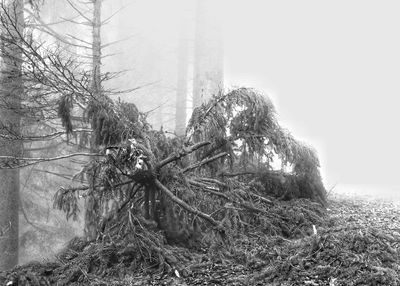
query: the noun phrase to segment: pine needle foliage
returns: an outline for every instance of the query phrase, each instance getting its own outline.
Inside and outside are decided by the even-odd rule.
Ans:
[[[209,139],[212,143],[199,157],[215,155],[219,152],[228,152],[230,165],[225,167],[223,159],[218,167],[214,165],[214,169],[225,170],[226,168],[245,171],[257,169],[256,173],[262,170],[272,170],[273,160],[279,158],[286,169],[292,169],[291,178],[305,186],[300,189],[300,197],[310,198],[325,204],[325,190],[323,186],[319,170],[319,161],[314,149],[296,139],[286,130],[279,125],[276,116],[276,111],[270,99],[252,89],[240,88],[225,94],[220,94],[214,97],[208,102],[199,107],[194,111],[187,128],[188,137],[195,142]]]
[[[180,245],[199,250],[205,248],[217,255],[232,250],[229,246],[248,233],[253,233],[293,237],[300,234],[310,227],[310,222],[318,222],[318,216],[300,207],[283,207],[279,201],[300,198],[310,199],[325,204],[325,190],[320,177],[318,157],[313,149],[298,141],[277,123],[275,108],[269,98],[251,89],[242,88],[214,96],[210,101],[195,109],[188,125],[186,136],[179,138],[168,137],[163,131],[153,130],[135,106],[113,101],[106,97],[90,102],[85,117],[93,128],[92,140],[99,151],[99,157],[85,165],[81,174],[90,184],[81,188],[60,188],[55,198],[55,207],[66,212],[68,217],[74,217],[77,211],[77,197],[84,196],[88,201],[86,213],[91,217],[95,231],[93,236],[99,242],[134,241],[135,249],[143,254],[142,258],[150,264],[168,265],[167,244]],[[289,171],[272,169],[272,161],[278,158]],[[295,218],[300,215],[310,217],[303,221]]]
[[[87,122],[91,123],[91,126],[94,132],[93,141],[96,146],[102,145],[107,146],[123,142],[130,138],[138,137],[144,127],[139,119],[140,115],[136,106],[132,103],[120,102],[121,101],[114,102],[107,97],[103,97],[99,99],[94,99],[89,102],[85,115]]]

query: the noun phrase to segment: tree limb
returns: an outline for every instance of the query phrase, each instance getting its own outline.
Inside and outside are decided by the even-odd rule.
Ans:
[[[105,155],[94,153],[72,153],[74,154],[70,154],[62,156],[46,158],[26,158],[10,156],[0,156],[0,169],[13,169],[25,167],[43,162],[47,162],[60,160],[69,158],[73,157],[82,156],[94,157],[103,156]]]
[[[272,201],[266,198],[256,194],[252,192],[251,191],[250,195],[266,203],[270,204],[274,203]]]
[[[243,202],[238,202],[227,196],[227,195],[217,191],[209,186],[206,185],[202,183],[192,180],[188,180],[189,183],[195,186],[200,187],[202,191],[210,193],[216,195],[225,199],[231,202],[239,205],[251,211],[262,213],[267,213],[266,211],[250,205]],[[250,192],[249,194],[252,196],[257,198],[263,201],[263,202],[271,204],[273,202],[265,198]]]
[[[161,161],[157,164],[155,169],[158,170],[162,167],[172,162],[180,159],[197,150],[198,149],[210,144],[212,144],[211,143],[207,141],[203,141],[195,144],[189,147],[185,148],[178,153],[171,156]]]
[[[253,175],[257,173],[258,172],[252,171],[245,171],[241,172],[231,173],[223,172],[219,173],[218,176],[227,177],[233,177],[245,175]]]
[[[205,182],[213,183],[220,186],[225,187],[229,186],[227,184],[220,181],[216,179],[210,178],[202,178],[204,177],[198,179]]]
[[[203,191],[208,192],[210,193],[231,201],[231,199],[226,195],[220,192],[216,191],[217,190],[211,187],[196,181],[192,180],[188,180],[189,183],[195,186],[202,188]]]
[[[192,207],[173,194],[168,188],[163,185],[160,181],[156,179],[155,181],[155,185],[159,188],[159,190],[165,194],[174,202],[180,206],[187,211],[202,218],[207,221],[219,230],[223,232],[223,229],[219,222],[215,220],[209,215],[202,212]]]
[[[0,138],[6,139],[9,140],[14,140],[33,141],[41,141],[50,140],[61,136],[67,134],[65,131],[60,131],[49,134],[42,135],[36,136],[28,136],[12,134],[11,135],[5,134],[0,134]],[[72,131],[74,132],[94,132],[90,129],[86,129],[84,128],[82,129],[76,129]],[[3,125],[2,127],[4,129],[5,129]]]
[[[201,166],[211,162],[227,155],[229,154],[227,152],[223,152],[209,158],[207,158],[201,161],[191,165],[182,170],[183,173],[188,172],[194,169],[201,167]]]

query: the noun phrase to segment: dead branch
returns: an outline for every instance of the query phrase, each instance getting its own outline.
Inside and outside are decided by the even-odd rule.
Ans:
[[[94,153],[72,153],[74,154],[70,154],[62,156],[46,158],[26,158],[10,156],[0,156],[0,169],[13,169],[25,167],[44,162],[56,161],[73,157],[81,156],[94,157],[103,156],[105,155]]]
[[[185,148],[178,153],[171,156],[161,161],[157,164],[155,169],[158,170],[162,167],[172,162],[180,159],[197,150],[198,149],[210,144],[211,143],[207,141],[203,141],[195,144],[189,147]]]
[[[194,180],[188,180],[189,183],[193,185],[201,188],[202,190],[203,191],[216,195],[223,198],[227,200],[231,200],[228,196],[218,191],[219,190],[218,188],[214,188],[205,184],[198,182]]]
[[[205,159],[190,166],[189,166],[182,170],[183,173],[188,172],[195,169],[200,167],[206,164],[216,160],[225,156],[229,154],[226,152],[222,152],[212,157],[208,158]]]
[[[72,8],[83,18],[90,23],[92,23],[94,22],[83,13],[85,12],[83,12],[69,0],[67,0],[67,1]]]
[[[232,173],[224,172],[218,173],[218,176],[225,177],[233,177],[245,175],[253,175],[257,173],[258,172],[252,171],[242,171],[244,172],[240,172]]]
[[[57,172],[53,172],[48,170],[40,169],[34,169],[36,168],[32,169],[32,171],[38,172],[45,173],[59,177],[66,180],[72,180],[74,179],[73,176],[72,176],[68,174],[64,174]]]
[[[226,195],[220,192],[219,193],[219,188],[215,188],[195,180],[188,180],[189,183],[193,185],[201,188],[201,190],[218,196],[235,203],[238,203]],[[272,201],[259,195],[258,195],[251,192],[248,194],[266,203],[270,204],[274,203]],[[260,209],[258,209],[253,207],[247,206],[249,205],[239,203],[239,204],[244,206],[245,207],[258,212],[264,212]]]
[[[206,182],[213,183],[220,186],[225,187],[229,186],[227,184],[220,181],[216,179],[210,178],[199,178],[199,180]]]
[[[72,192],[84,191],[89,190],[90,186],[86,185],[82,185],[84,186],[75,187],[65,188],[61,188],[67,191]],[[128,181],[116,184],[110,187],[112,188],[112,189],[120,187],[131,183],[135,182],[134,180],[130,180]],[[92,188],[95,189],[103,187],[102,185],[97,185]]]
[[[245,175],[266,174],[264,175],[282,175],[284,174],[283,171],[279,170],[265,170],[261,171],[253,170],[247,170],[245,171],[240,171],[232,173],[224,171],[222,171],[218,173],[218,176],[225,177],[233,177]]]
[[[272,201],[266,198],[251,192],[250,195],[266,203],[270,204],[274,203]]]
[[[223,231],[222,227],[219,222],[215,220],[209,215],[202,212],[192,207],[177,197],[166,187],[158,180],[156,178],[155,183],[155,185],[174,202],[180,206],[187,211],[193,214],[202,218],[207,221],[220,231]]]

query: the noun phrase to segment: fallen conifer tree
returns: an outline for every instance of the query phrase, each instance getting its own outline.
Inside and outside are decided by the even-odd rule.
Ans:
[[[55,206],[66,212],[67,216],[74,216],[77,209],[77,196],[84,196],[90,202],[86,211],[88,235],[93,239],[103,239],[116,231],[127,234],[132,233],[133,219],[142,219],[154,224],[154,229],[163,230],[167,240],[173,243],[194,243],[191,239],[204,241],[204,234],[217,233],[222,242],[241,229],[256,227],[270,219],[266,206],[270,207],[278,199],[308,198],[323,205],[326,203],[325,190],[320,178],[318,157],[311,148],[295,139],[277,123],[274,105],[268,98],[250,89],[243,88],[215,96],[208,102],[195,109],[188,125],[186,137],[168,137],[161,131],[152,130],[135,106],[112,101],[107,98],[90,102],[86,117],[93,129],[92,141],[102,156],[93,160],[83,168],[80,175],[86,177],[89,185],[76,188],[61,188],[55,198]],[[273,160],[280,160],[282,166],[291,172],[271,168]],[[63,120],[68,121],[68,117],[64,115]]]
[[[99,155],[86,164],[78,175],[90,183],[79,187],[65,186],[59,189],[55,196],[54,206],[66,213],[67,217],[75,217],[79,211],[78,201],[81,196],[86,198],[86,238],[75,241],[58,257],[64,267],[69,264],[65,283],[93,281],[93,275],[121,275],[127,272],[147,269],[169,271],[190,258],[190,254],[173,247],[178,246],[223,257],[235,251],[234,246],[240,237],[271,235],[289,238],[305,235],[312,225],[320,223],[326,201],[326,192],[321,180],[318,158],[312,148],[294,139],[292,135],[278,124],[273,104],[268,98],[251,89],[242,88],[214,96],[210,101],[195,109],[190,120],[184,137],[169,137],[162,131],[154,131],[134,105],[112,101],[107,97],[91,100],[85,118],[93,128],[91,146]],[[73,132],[71,113],[73,106],[61,103],[59,111],[64,126],[69,126],[67,132]],[[281,201],[303,198],[316,202],[305,207],[301,203],[288,206]],[[278,170],[272,168],[273,160],[279,160],[282,168]],[[60,264],[56,264],[50,273],[60,273]],[[78,265],[76,271],[70,270],[74,264]]]

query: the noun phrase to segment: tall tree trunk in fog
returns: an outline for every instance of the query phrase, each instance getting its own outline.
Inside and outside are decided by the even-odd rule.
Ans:
[[[93,38],[92,45],[92,67],[93,71],[92,76],[92,80],[93,96],[98,99],[101,95],[102,88],[101,87],[101,14],[102,0],[93,0],[93,24],[92,22],[93,27],[92,34]]]
[[[185,134],[186,124],[186,116],[188,85],[188,76],[187,78],[189,64],[188,59],[188,42],[186,30],[186,26],[182,24],[181,31],[179,40],[178,53],[178,73],[177,88],[176,101],[175,124],[175,133],[180,136]]]
[[[102,0],[92,0],[93,6],[92,33],[92,95],[95,99],[99,99],[102,95],[101,68],[101,16]],[[86,203],[85,222],[85,234],[89,240],[95,239],[96,231],[96,226],[94,223],[98,214],[96,211],[98,207],[94,206],[96,199],[92,196],[88,196]],[[93,181],[90,177],[89,182],[90,190],[93,191]],[[93,153],[94,145],[92,141],[90,149]],[[94,174],[91,175],[94,177]]]
[[[215,2],[210,0],[197,0],[196,15],[194,68],[193,91],[193,108],[197,107],[207,100],[213,95],[218,93],[223,87],[223,62],[222,39],[222,27],[220,17],[217,13],[218,9],[214,7]]]
[[[18,47],[18,34],[22,33],[24,25],[23,8],[23,0],[12,0],[14,1],[1,2],[9,12],[7,16],[2,15],[3,21],[1,29],[2,36],[4,40],[1,44],[0,85],[0,121],[1,127],[0,132],[6,135],[11,133],[16,134],[20,134],[20,107],[23,90],[21,73],[22,55],[21,51]],[[6,270],[15,266],[18,262],[18,229],[19,225],[18,221],[19,215],[19,169],[0,169],[0,270]],[[4,156],[20,156],[22,147],[20,142],[0,139],[0,154]]]

